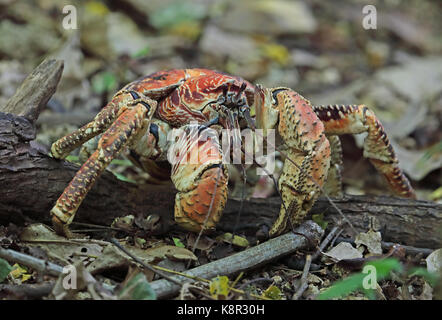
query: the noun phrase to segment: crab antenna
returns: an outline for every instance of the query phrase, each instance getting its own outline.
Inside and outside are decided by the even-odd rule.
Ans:
[[[245,197],[245,193],[247,178],[245,167],[243,163],[241,163],[242,171],[243,182],[241,195],[241,199],[240,206],[237,216],[236,222],[233,229],[232,234],[232,241],[231,245],[233,242],[233,238],[235,235],[237,227],[240,221],[240,218],[242,211]]]
[[[237,99],[235,100],[238,100],[242,92],[244,92],[247,86],[246,83],[243,82],[235,98]]]

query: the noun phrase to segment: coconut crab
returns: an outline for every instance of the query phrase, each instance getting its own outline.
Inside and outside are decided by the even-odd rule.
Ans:
[[[221,217],[227,198],[228,171],[223,161],[223,152],[218,139],[201,139],[201,132],[208,136],[218,136],[217,128],[238,129],[247,126],[264,130],[276,129],[286,148],[285,161],[278,185],[282,203],[279,215],[269,232],[271,237],[281,234],[291,225],[298,225],[314,204],[327,180],[328,190],[339,190],[340,145],[338,135],[367,133],[364,145],[364,154],[386,179],[395,194],[405,197],[414,197],[414,192],[398,165],[398,160],[381,124],[372,111],[364,105],[314,106],[306,99],[291,89],[282,87],[266,88],[251,83],[241,78],[206,69],[183,69],[157,72],[129,84],[115,94],[112,99],[97,115],[94,120],[52,144],[51,153],[55,158],[63,159],[72,151],[94,137],[100,135],[96,150],[89,153],[89,157],[58,199],[51,211],[54,227],[58,233],[70,236],[69,227],[79,206],[98,177],[112,160],[125,148],[129,148],[132,161],[155,177],[161,179],[169,174],[178,192],[175,201],[175,221],[182,227],[191,231],[213,229]],[[161,164],[167,161],[167,155],[173,149],[177,156],[169,171]],[[167,137],[170,132],[182,128],[187,134],[171,141]],[[196,162],[183,161],[195,153],[201,155]],[[233,133],[232,139],[242,139]]]

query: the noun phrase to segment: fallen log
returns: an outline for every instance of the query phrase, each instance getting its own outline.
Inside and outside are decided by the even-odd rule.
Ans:
[[[50,209],[78,170],[78,166],[68,162],[54,159],[49,156],[47,148],[35,142],[35,122],[42,107],[54,92],[62,69],[62,62],[43,62],[25,81],[21,88],[28,94],[29,101],[20,89],[11,99],[6,108],[0,106],[0,224],[6,224],[10,222],[21,224],[29,220],[48,222]],[[374,216],[377,220],[378,227],[383,233],[383,240],[424,248],[436,248],[441,246],[442,205],[431,202],[385,197],[363,196],[345,196],[343,199],[333,199],[358,231],[365,231],[372,226]],[[117,217],[132,214],[141,214],[145,216],[155,214],[161,216],[165,231],[170,225],[173,215],[175,191],[172,186],[139,186],[121,181],[109,172],[105,172],[88,194],[78,211],[75,221],[108,225]],[[280,198],[268,199],[250,199],[245,201],[241,217],[241,225],[256,227],[264,223],[271,225],[279,211]],[[230,198],[219,226],[225,230],[232,229],[241,202]],[[324,213],[327,222],[340,217],[325,199],[320,198],[311,211],[312,214]],[[33,82],[39,82],[44,86],[36,86]]]

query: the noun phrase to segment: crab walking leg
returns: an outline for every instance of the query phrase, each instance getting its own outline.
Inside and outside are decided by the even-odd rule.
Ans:
[[[325,184],[323,190],[329,195],[338,197],[342,196],[342,181],[341,174],[343,162],[342,157],[342,148],[339,136],[333,135],[326,137],[329,141],[331,150],[331,157],[330,166]]]
[[[415,198],[415,193],[408,180],[400,168],[398,160],[382,125],[372,111],[364,105],[330,105],[328,106],[322,106],[314,107],[315,112],[324,124],[326,133],[335,135],[344,134],[357,134],[367,132],[368,134],[364,142],[364,155],[386,179],[391,188],[396,195],[409,198]]]
[[[105,131],[112,123],[125,109],[124,107],[131,103],[133,104],[136,99],[141,99],[135,91],[124,91],[122,90],[114,96],[112,100],[97,114],[93,121],[92,121],[75,131],[61,138],[52,144],[51,148],[51,152],[54,157],[58,159],[64,159],[72,151],[92,138]]]
[[[169,161],[172,165],[172,169],[171,178],[178,191],[175,201],[175,220],[179,226],[187,230],[196,232],[213,229],[221,217],[227,198],[227,192],[228,174],[226,165],[222,164],[222,154],[217,133],[215,130],[199,125],[188,125],[181,129],[181,134],[177,140],[172,144],[169,150]]]
[[[288,222],[294,225],[300,224],[313,205],[320,193],[318,185],[322,187],[326,179],[330,164],[330,144],[325,134],[323,125],[312,109],[310,102],[292,90],[279,91],[276,97],[278,102],[279,116],[279,123],[278,130],[288,148],[287,156],[290,160],[285,160],[283,170],[279,180],[279,186],[284,204],[280,210],[280,214],[269,232],[271,237],[281,234],[290,226]],[[297,166],[292,164],[291,159]]]
[[[130,143],[132,138],[138,133],[148,130],[151,118],[155,110],[156,102],[150,100],[149,103],[138,103],[134,106],[125,110],[114,122],[102,136],[98,144],[98,148],[83,165],[61,195],[54,206],[51,211],[54,226],[57,232],[64,235],[69,236],[69,231],[68,226],[72,221],[78,208],[97,179],[107,166],[119,153],[122,149]]]

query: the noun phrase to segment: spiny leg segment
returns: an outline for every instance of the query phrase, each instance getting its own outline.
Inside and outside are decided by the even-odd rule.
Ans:
[[[293,225],[300,224],[313,205],[320,193],[318,185],[322,187],[327,177],[330,161],[330,144],[325,134],[323,125],[311,108],[310,102],[292,90],[284,90],[277,94],[279,105],[279,122],[278,131],[288,148],[286,156],[291,160],[286,159],[279,181],[279,186],[282,196],[284,205],[281,206],[280,213],[270,231],[270,236],[273,237],[282,233],[288,228],[288,221]]]
[[[139,95],[133,91],[128,91],[120,90],[113,98],[96,116],[93,121],[90,122],[73,132],[61,138],[52,144],[51,149],[51,154],[58,159],[64,159],[72,151],[82,145],[87,141],[98,135],[106,130],[121,113],[125,110],[125,106],[129,105],[134,102],[135,99],[139,99]]]
[[[313,107],[315,112],[324,125],[326,133],[331,135],[368,133],[364,143],[364,157],[368,158],[374,166],[386,179],[391,188],[396,195],[409,198],[415,198],[415,193],[407,178],[403,173],[399,166],[399,162],[382,125],[372,111],[364,105],[329,105],[327,106],[317,106]]]
[[[331,151],[330,166],[327,178],[323,188],[326,193],[331,196],[340,197],[342,196],[342,181],[341,174],[343,162],[342,157],[342,148],[339,136],[333,135],[327,137],[328,141],[329,140]]]
[[[51,211],[53,218],[54,227],[58,233],[68,236],[70,235],[68,226],[72,221],[78,208],[97,179],[107,166],[119,153],[126,146],[130,143],[132,138],[143,129],[148,129],[149,124],[156,107],[156,102],[147,98],[140,98],[137,94],[135,99],[120,108],[119,114],[117,118],[103,134],[98,144],[98,149],[93,153],[76,174],[57,201]],[[71,144],[67,143],[63,145],[72,147],[75,143]]]

